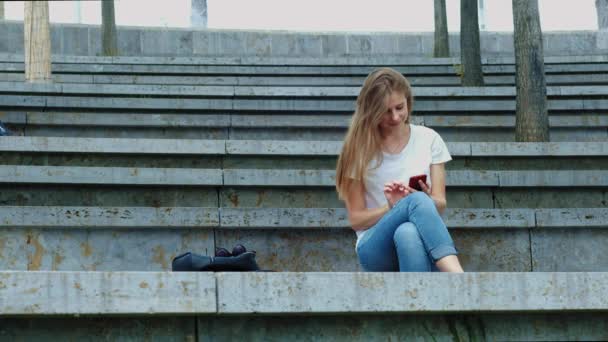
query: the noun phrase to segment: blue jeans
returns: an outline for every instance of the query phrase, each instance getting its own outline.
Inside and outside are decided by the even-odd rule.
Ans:
[[[434,262],[446,256],[458,254],[452,239],[431,198],[423,192],[415,192],[398,201],[393,208],[368,230],[358,243],[356,251],[361,265],[365,271],[378,272],[390,272],[394,271],[409,272],[418,272],[439,271]]]

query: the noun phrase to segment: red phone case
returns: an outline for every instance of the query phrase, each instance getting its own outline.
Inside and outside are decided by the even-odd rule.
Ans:
[[[426,180],[427,178],[426,174],[421,175],[413,176],[412,176],[409,181],[409,187],[415,189],[419,191],[422,191],[422,189],[418,181],[421,180],[426,184]]]

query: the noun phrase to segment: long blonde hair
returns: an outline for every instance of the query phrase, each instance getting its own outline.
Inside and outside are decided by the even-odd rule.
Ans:
[[[336,175],[336,188],[340,199],[345,199],[348,194],[349,188],[352,181],[361,181],[365,178],[369,164],[374,158],[378,161],[377,166],[382,163],[381,143],[382,139],[380,134],[379,125],[383,116],[387,111],[387,100],[393,92],[403,93],[406,97],[408,113],[405,123],[409,123],[413,106],[413,96],[409,82],[400,72],[390,68],[380,68],[371,72],[366,78],[357,98],[356,109],[351,120],[337,164]]]

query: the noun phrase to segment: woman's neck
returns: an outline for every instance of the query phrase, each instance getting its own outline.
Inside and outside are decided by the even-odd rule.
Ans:
[[[405,123],[397,126],[393,129],[381,132],[382,136],[383,151],[390,153],[395,153],[401,151],[409,141],[410,133],[411,129],[409,123]]]

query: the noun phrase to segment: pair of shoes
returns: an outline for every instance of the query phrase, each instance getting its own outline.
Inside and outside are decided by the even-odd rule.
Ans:
[[[252,252],[244,252],[237,256],[223,257],[213,257],[187,252],[174,258],[172,262],[172,271],[210,271],[214,272],[255,271],[261,271],[255,260],[256,255]]]
[[[228,251],[227,249],[222,247],[216,248],[215,252],[215,256],[218,257],[226,257],[237,256],[247,252],[247,249],[242,244],[238,244],[233,247],[232,252]],[[254,253],[255,255],[255,251],[251,251]]]

